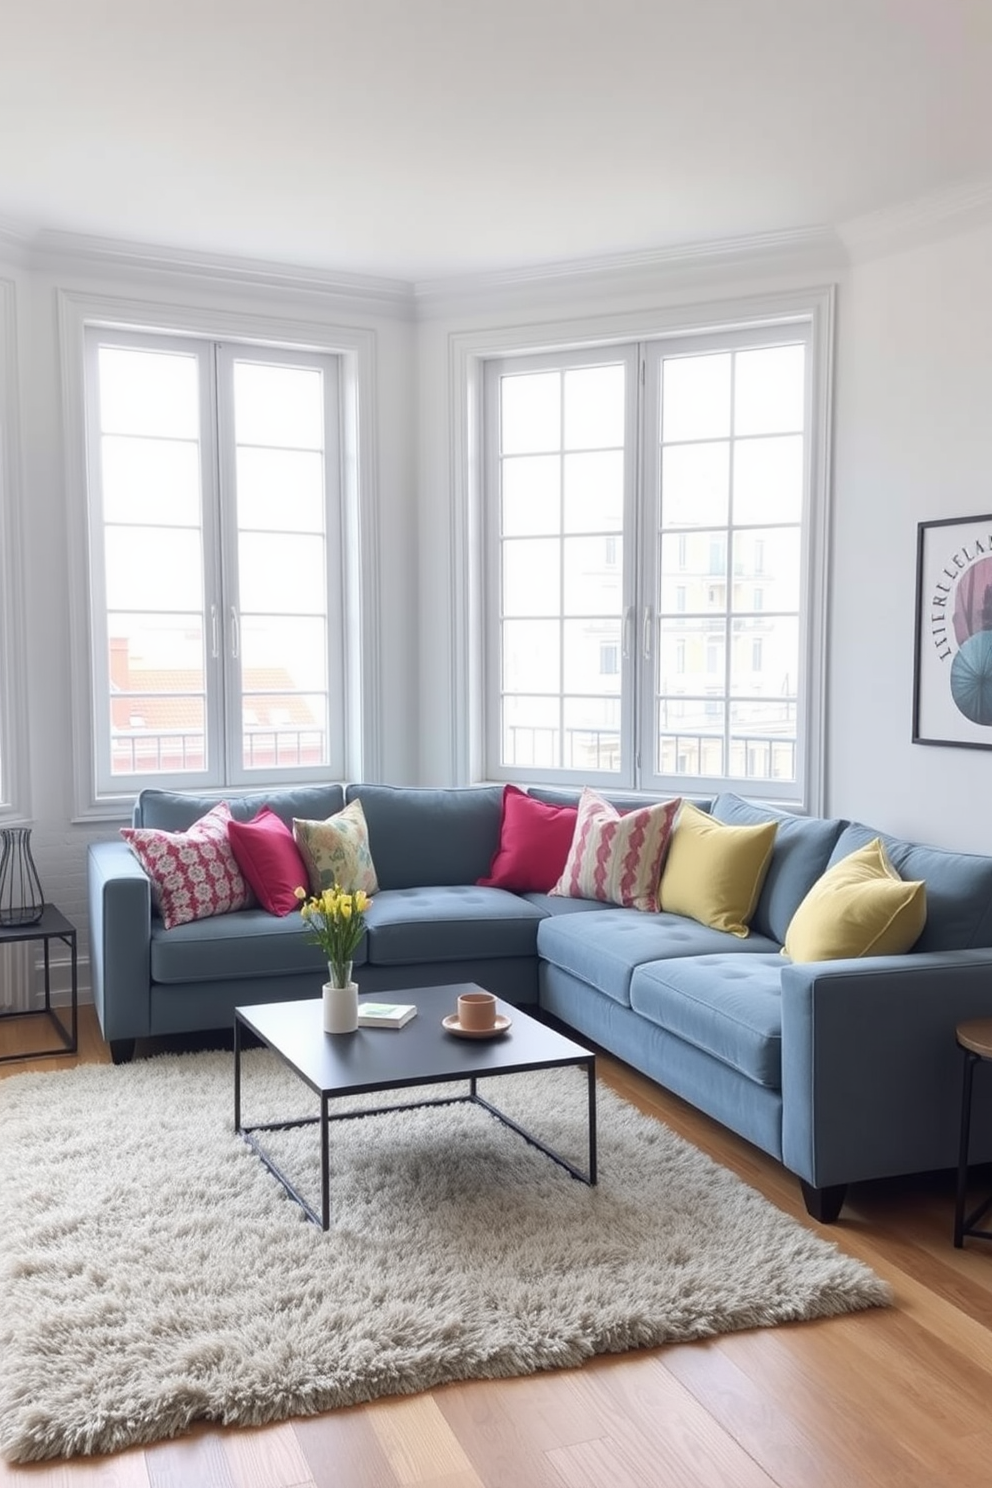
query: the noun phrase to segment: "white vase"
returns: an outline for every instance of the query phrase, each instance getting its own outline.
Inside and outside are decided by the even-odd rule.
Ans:
[[[358,984],[351,980],[346,986],[338,987],[329,982],[323,984],[323,1027],[325,1032],[333,1034],[354,1033],[358,1028]]]

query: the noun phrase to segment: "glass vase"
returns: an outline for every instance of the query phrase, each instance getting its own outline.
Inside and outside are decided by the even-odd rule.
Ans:
[[[34,924],[41,920],[45,906],[44,895],[30,848],[30,829],[19,827],[0,829],[0,927],[14,927]]]

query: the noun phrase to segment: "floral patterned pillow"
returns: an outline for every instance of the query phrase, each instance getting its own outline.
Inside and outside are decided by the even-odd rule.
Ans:
[[[357,799],[324,821],[293,819],[293,834],[309,876],[310,893],[317,894],[336,885],[349,894],[362,889],[370,896],[378,893],[378,882],[370,850],[367,824],[361,802]]]
[[[121,834],[151,881],[153,901],[167,928],[245,908],[255,903],[255,898],[235,859],[229,842],[228,829],[231,813],[227,803],[222,801],[183,833],[151,828],[121,828]]]

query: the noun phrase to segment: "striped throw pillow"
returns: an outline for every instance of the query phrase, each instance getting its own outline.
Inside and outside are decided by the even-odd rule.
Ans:
[[[649,912],[659,911],[658,888],[680,798],[622,813],[588,787],[582,793],[570,852],[561,877],[550,893],[560,896],[591,899]]]

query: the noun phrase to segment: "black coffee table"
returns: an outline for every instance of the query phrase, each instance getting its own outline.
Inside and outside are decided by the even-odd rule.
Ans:
[[[360,1029],[354,1034],[324,1034],[321,998],[236,1008],[234,1024],[234,1074],[235,1128],[313,1222],[326,1231],[330,1224],[329,1169],[329,1134],[331,1122],[435,1105],[473,1103],[485,1109],[581,1181],[593,1186],[596,1181],[595,1054],[505,1002],[497,1001],[497,1013],[512,1018],[512,1028],[491,1040],[471,1040],[454,1035],[441,1028],[441,1018],[455,1011],[459,994],[482,990],[471,983],[396,991],[387,1000],[417,1004],[418,1014],[402,1030]],[[585,1067],[588,1093],[588,1168],[582,1172],[478,1093],[479,1078],[568,1066]],[[241,1122],[241,1071],[242,1031],[247,1028],[272,1050],[320,1097],[320,1116],[246,1126]],[[320,1123],[321,1211],[318,1215],[264,1150],[255,1134]],[[327,1105],[331,1098],[468,1080],[468,1094],[331,1114]]]

